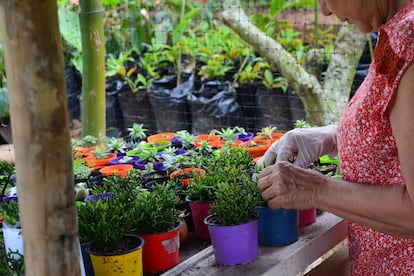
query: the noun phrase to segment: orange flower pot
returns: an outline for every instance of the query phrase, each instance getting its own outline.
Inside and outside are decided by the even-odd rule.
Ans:
[[[171,172],[169,176],[171,180],[178,179],[184,187],[190,185],[193,178],[193,175],[196,174],[200,175],[201,174],[206,174],[206,172],[204,169],[198,168],[183,168],[185,169],[181,169]]]
[[[225,143],[225,141],[223,140],[211,140],[213,141],[209,141],[209,145],[212,147],[214,147],[218,149],[220,149],[224,147]]]
[[[249,152],[253,159],[257,157],[263,156],[266,151],[270,146],[272,143],[272,141],[270,140],[265,140],[257,142],[253,141],[244,142],[239,145],[242,149],[243,148],[248,152]]]
[[[103,159],[98,159],[92,154],[84,158],[83,158],[88,166],[92,168],[95,167],[105,166],[110,165],[110,160],[117,157],[117,154],[113,153],[107,153],[105,158]]]
[[[194,143],[195,147],[199,147],[201,141],[208,141],[211,146],[211,144],[212,141],[220,141],[221,139],[221,137],[217,135],[203,134],[199,135],[197,135],[194,140]]]
[[[166,141],[170,141],[171,138],[176,136],[176,133],[170,132],[163,132],[165,133],[160,133],[152,135],[147,137],[147,141],[150,142]]]
[[[285,133],[276,132],[275,133],[271,133],[272,138],[261,136],[263,135],[258,135],[254,136],[253,141],[258,142],[265,140],[266,141],[271,141],[272,143],[280,139],[284,134]]]
[[[118,164],[116,165],[112,165],[103,167],[98,171],[102,173],[103,177],[104,176],[118,175],[125,178],[126,177],[127,177],[129,171],[133,169],[133,165],[129,164]]]

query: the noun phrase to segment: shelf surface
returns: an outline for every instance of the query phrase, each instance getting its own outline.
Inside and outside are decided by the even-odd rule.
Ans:
[[[178,265],[162,274],[164,276],[172,276],[179,275],[183,276],[192,275],[267,275],[292,276],[302,272],[312,263],[342,241],[347,238],[347,222],[344,220],[330,213],[324,212],[319,216],[314,224],[300,228],[299,240],[291,245],[280,247],[259,246],[259,251],[258,258],[253,262],[245,265],[227,266],[216,265],[213,247],[211,245],[179,263]]]

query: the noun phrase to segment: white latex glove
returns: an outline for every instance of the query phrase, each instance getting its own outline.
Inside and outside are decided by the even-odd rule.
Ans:
[[[258,165],[263,166],[269,166],[280,161],[290,161],[291,157],[295,157],[294,164],[299,166],[305,168],[323,155],[329,155],[331,158],[337,155],[337,141],[336,137],[337,131],[337,127],[333,125],[329,125],[324,127],[306,128],[297,128],[285,133],[281,139],[273,143],[263,156],[258,162]]]

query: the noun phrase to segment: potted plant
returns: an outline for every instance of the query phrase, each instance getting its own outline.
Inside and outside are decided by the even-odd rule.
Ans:
[[[179,147],[185,149],[190,149],[194,148],[194,146],[195,136],[191,134],[186,130],[181,130],[176,132],[176,136],[169,139],[172,143],[172,147],[173,146]]]
[[[256,184],[252,179],[248,172],[242,172],[235,167],[227,168],[229,178],[218,184],[216,192],[216,199],[210,210],[210,215],[205,218],[204,222],[208,227],[217,264],[230,265],[245,264],[253,261],[257,258],[258,252],[258,215],[255,208],[261,200],[261,196]]]
[[[244,149],[245,150],[250,154],[252,158],[255,158],[263,156],[269,147],[271,146],[272,142],[269,140],[255,141],[251,140],[249,141],[243,142],[238,145],[239,147]]]
[[[226,141],[231,140],[237,140],[239,136],[239,134],[244,133],[246,133],[244,128],[236,126],[237,127],[233,127],[221,128],[221,130],[215,129],[211,130],[210,135],[217,135],[221,137],[221,139]]]
[[[163,133],[159,133],[148,136],[147,139],[148,142],[163,141],[170,141],[170,139],[176,136],[176,133],[174,132],[161,132]]]
[[[88,249],[92,262],[94,271],[96,275],[119,275],[122,273],[142,272],[142,249],[144,242],[141,238],[133,236],[127,234],[129,228],[132,211],[129,204],[131,200],[136,193],[136,189],[131,180],[125,180],[118,176],[112,176],[105,179],[102,187],[97,187],[93,191],[93,195],[87,198],[84,203],[77,205],[79,234],[83,240],[89,242]]]
[[[279,132],[277,132],[277,127],[273,126],[267,126],[263,128],[262,127],[261,131],[256,134],[253,138],[254,141],[257,142],[264,140],[274,142],[280,139],[283,135],[283,133]]]
[[[146,131],[148,131],[144,126],[143,124],[134,123],[132,126],[133,127],[128,128],[129,133],[128,136],[131,140],[132,142],[137,143],[145,140],[147,137]]]
[[[85,161],[88,166],[94,170],[94,169],[109,165],[110,165],[110,160],[117,157],[116,153],[108,152],[106,148],[104,147],[95,147],[91,152],[90,150],[90,154],[84,158]]]
[[[256,210],[259,215],[258,222],[258,241],[260,245],[267,246],[284,246],[293,243],[297,241],[299,237],[299,213],[297,209],[286,209],[282,208],[274,210],[269,207],[267,203],[262,199],[256,207]]]
[[[169,174],[170,179],[173,180],[179,181],[182,185],[186,187],[190,185],[193,181],[194,177],[198,178],[199,177],[204,177],[202,176],[206,174],[206,172],[204,169],[200,168],[187,167],[185,168],[175,170]]]
[[[195,233],[198,238],[204,240],[209,240],[210,238],[207,226],[204,224],[204,220],[208,215],[211,205],[215,198],[215,191],[217,183],[221,180],[215,174],[211,173],[207,170],[205,175],[201,177],[194,178],[191,184],[187,188],[186,192],[187,196],[185,198],[189,205],[191,212],[191,217],[193,222],[194,228]]]
[[[153,274],[164,271],[174,266],[179,263],[179,243],[180,245],[179,234],[181,225],[180,212],[175,208],[179,201],[175,183],[171,182],[163,184],[156,184],[152,186],[152,192],[140,189],[136,194],[134,200],[130,203],[132,210],[130,217],[130,231],[135,235],[139,236],[144,239],[145,243],[143,251],[143,260],[144,272]]]
[[[117,153],[117,156],[121,156],[125,155],[126,151],[128,147],[126,142],[122,139],[114,137],[108,137],[106,136],[102,137],[102,142],[107,152]]]

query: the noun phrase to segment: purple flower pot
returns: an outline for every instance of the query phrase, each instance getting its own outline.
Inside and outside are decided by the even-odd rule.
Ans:
[[[258,220],[257,218],[246,223],[228,226],[218,225],[211,222],[215,215],[210,215],[205,218],[204,223],[207,224],[209,230],[211,241],[214,251],[216,262],[221,265],[232,266],[240,264],[247,264],[257,259],[258,253]]]
[[[14,201],[18,201],[18,199],[17,195],[13,196],[3,196],[2,201],[3,203],[7,203],[14,200]]]
[[[135,163],[140,160],[143,160],[138,156],[120,156],[115,158],[114,158],[110,160],[110,164],[112,165],[123,164],[129,164],[134,166],[135,168]]]
[[[139,160],[134,163],[134,167],[140,170],[146,170],[147,161],[142,159],[140,160]],[[156,171],[165,171],[166,169],[165,165],[161,162],[156,162],[158,163],[153,163],[153,170]]]
[[[245,142],[253,140],[254,136],[254,133],[252,132],[245,132],[247,133],[242,133],[238,134],[238,138],[237,139],[242,141]]]
[[[96,201],[100,199],[111,198],[112,198],[112,193],[110,192],[108,192],[104,194],[92,195],[87,196],[84,200],[84,202],[93,201],[91,200]]]
[[[170,139],[170,140],[172,144],[172,146],[177,147],[181,147],[182,145],[182,143],[180,139],[176,136],[175,136],[171,138]]]

